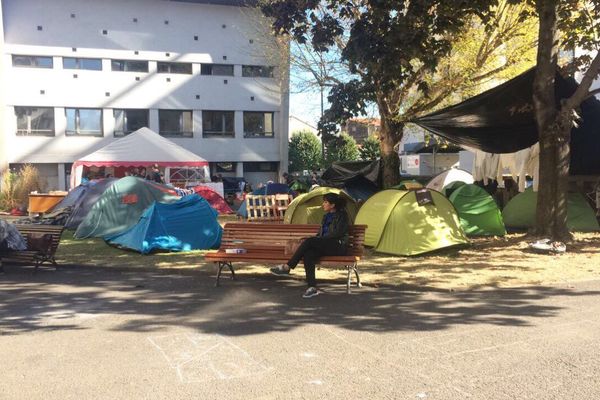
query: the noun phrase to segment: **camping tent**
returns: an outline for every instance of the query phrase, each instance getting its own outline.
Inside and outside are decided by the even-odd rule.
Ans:
[[[376,251],[390,254],[408,256],[416,255],[451,246],[469,243],[461,227],[458,216],[454,207],[441,193],[431,190],[406,191],[389,189],[377,193],[364,203],[356,216],[355,224],[363,224],[368,226],[365,236],[365,245],[374,247]]]
[[[442,191],[442,189],[452,182],[458,181],[470,184],[474,183],[473,177],[470,173],[464,170],[456,168],[451,168],[447,170],[442,172],[434,177],[427,183],[426,187],[440,192]]]
[[[89,182],[84,185],[80,185],[71,191],[76,190],[79,188],[83,188],[84,192],[73,205],[72,211],[65,225],[66,229],[76,229],[85,218],[98,199],[104,192],[109,187],[118,180],[114,178],[106,178],[108,179],[94,180]]]
[[[539,141],[533,108],[533,84],[535,69],[530,69],[522,74],[496,87],[460,103],[419,118],[413,122],[432,132],[460,145],[472,147],[491,153],[511,153],[531,146]],[[591,175],[600,173],[600,129],[600,100],[592,96],[585,100],[578,111],[580,118],[572,129],[570,138],[571,150],[570,175]],[[557,102],[572,95],[578,86],[577,82],[572,78],[566,79],[556,73],[555,90]]]
[[[208,202],[197,194],[186,196],[170,205],[156,202],[146,209],[136,225],[121,233],[104,238],[110,243],[138,251],[144,255],[156,249],[175,251],[186,251],[215,248],[219,246],[222,233],[222,228],[218,222],[216,210],[210,206]]]
[[[86,182],[70,190],[64,198],[52,208],[52,211],[57,211],[69,207],[73,207],[86,192],[90,184],[93,184],[94,181],[90,182]]]
[[[102,237],[119,233],[136,224],[146,208],[156,201],[164,203],[172,203],[179,199],[174,190],[163,185],[135,177],[125,177],[113,183],[99,198],[77,229],[74,236],[78,238],[95,237]]]
[[[458,213],[462,227],[465,233],[470,236],[488,236],[492,235],[503,236],[506,232],[502,219],[501,214],[494,199],[481,187],[473,184],[463,184],[453,190],[449,197],[449,199],[456,209]],[[456,182],[450,183],[454,187]]]
[[[201,196],[203,198],[220,214],[229,214],[233,213],[233,211],[223,198],[217,192],[212,189],[208,187],[202,186],[197,186],[193,188],[194,192]]]
[[[508,202],[503,210],[502,214],[505,225],[509,228],[522,229],[533,227],[535,224],[537,200],[537,192],[532,191],[531,187],[514,197]],[[567,225],[570,230],[587,232],[594,231],[600,231],[600,227],[596,218],[595,213],[582,194],[578,193],[568,193],[567,212]]]
[[[275,183],[269,183],[262,187],[255,190],[250,194],[255,195],[262,195],[285,194],[292,194],[294,191],[285,184]],[[240,205],[238,209],[237,214],[244,218],[248,218],[247,211],[247,204],[245,199]]]
[[[284,217],[284,223],[295,224],[320,224],[324,215],[322,207],[323,197],[326,193],[335,193],[343,196],[346,200],[346,211],[351,222],[353,222],[358,212],[358,207],[355,201],[346,193],[339,189],[327,187],[318,187],[308,193],[302,194],[293,200],[286,211]]]
[[[71,187],[77,186],[81,181],[84,167],[149,167],[157,163],[160,167],[173,168],[193,168],[202,170],[205,177],[209,176],[208,164],[206,160],[145,127],[117,140],[98,150],[79,159],[73,163],[71,175]],[[165,177],[168,183],[169,173]]]

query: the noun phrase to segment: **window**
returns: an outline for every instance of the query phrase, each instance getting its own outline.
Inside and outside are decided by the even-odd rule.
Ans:
[[[138,109],[114,109],[113,113],[115,120],[114,136],[117,137],[124,136],[133,132],[143,127],[148,126],[149,115],[148,110]]]
[[[157,69],[158,73],[163,73],[184,74],[192,74],[192,63],[185,63],[163,62],[157,62]]]
[[[216,64],[201,64],[201,75],[229,76],[234,76],[234,65]]]
[[[278,172],[278,162],[244,162],[243,167],[245,172]]]
[[[202,111],[203,135],[204,137],[219,136],[227,136],[234,137],[234,111]]]
[[[184,137],[193,137],[193,126],[192,111],[170,110],[159,110],[159,132],[161,136]]]
[[[67,124],[66,135],[71,136],[103,136],[102,127],[102,109],[65,108],[65,112],[67,120]]]
[[[216,162],[218,163],[214,163],[215,167],[214,170],[218,173],[235,173],[236,171],[237,163],[235,162]]]
[[[119,71],[140,72],[148,72],[148,61],[124,60],[111,60],[111,67],[112,71]]]
[[[274,122],[274,114],[271,112],[244,112],[243,120],[244,128],[244,137],[274,137],[274,132],[273,128]]]
[[[269,66],[251,66],[244,65],[242,68],[242,77],[261,77],[272,78],[273,76],[274,68]]]
[[[79,58],[63,57],[63,68],[67,69],[93,70],[98,71],[102,70],[102,59],[84,58]]]
[[[13,55],[12,60],[13,66],[18,67],[48,68],[53,68],[53,58],[45,56],[37,56],[17,55]]]
[[[54,109],[45,107],[14,107],[15,113],[17,120],[17,130],[16,134],[19,136],[55,136],[54,113]]]

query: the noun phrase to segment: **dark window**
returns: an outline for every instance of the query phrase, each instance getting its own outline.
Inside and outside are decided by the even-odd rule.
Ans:
[[[243,169],[244,167],[244,172],[278,172],[278,162],[244,162]]]
[[[67,123],[66,135],[76,136],[103,136],[102,127],[102,109],[66,108],[65,111]]]
[[[48,68],[53,68],[53,58],[45,56],[37,56],[17,55],[13,55],[12,60],[13,66],[18,67]]]
[[[243,118],[244,130],[244,137],[274,137],[274,132],[273,126],[274,124],[274,114],[271,112],[244,112]]]
[[[16,134],[19,136],[55,136],[54,112],[54,108],[42,107],[14,107],[15,113],[17,120],[17,130]]]
[[[111,60],[111,65],[112,71],[119,71],[140,72],[148,72],[148,61],[124,60]]]
[[[81,58],[63,57],[63,69],[70,69],[93,70],[98,71],[102,70],[102,59],[85,58]]]
[[[182,137],[193,137],[193,126],[192,111],[172,110],[159,110],[159,132],[161,136]]]
[[[234,111],[202,111],[203,137],[220,136],[227,136],[234,137]]]
[[[218,64],[201,64],[201,75],[229,76],[234,76],[234,65]]]
[[[148,110],[140,109],[114,109],[113,113],[115,120],[115,125],[114,136],[118,137],[127,135],[143,127],[148,126],[149,113]]]
[[[157,62],[157,69],[158,73],[164,73],[185,74],[192,74],[192,63],[185,63],[163,62]]]
[[[244,65],[242,68],[242,77],[261,77],[272,78],[273,76],[274,68],[269,66],[251,66]]]
[[[216,163],[215,164],[215,169],[216,173],[235,173],[236,171],[236,162],[218,162]]]

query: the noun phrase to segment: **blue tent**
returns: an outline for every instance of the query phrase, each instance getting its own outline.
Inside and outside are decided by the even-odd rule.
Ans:
[[[288,184],[272,183],[267,184],[267,185],[253,191],[251,194],[256,195],[261,195],[284,194],[293,194],[293,190],[289,188]],[[247,218],[246,200],[244,200],[240,205],[239,210],[238,208],[237,214],[243,217],[243,218]]]
[[[155,249],[160,249],[174,251],[185,251],[215,248],[221,244],[222,229],[217,220],[218,213],[211,207],[207,201],[195,193],[185,197],[173,203],[168,204],[156,202],[146,209],[136,225],[119,234],[105,237],[105,240],[113,244],[132,249],[146,254]]]

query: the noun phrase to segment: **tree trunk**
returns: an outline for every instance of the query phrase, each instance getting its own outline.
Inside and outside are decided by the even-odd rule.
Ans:
[[[536,73],[534,83],[533,100],[540,146],[539,185],[537,204],[536,225],[532,233],[558,240],[566,240],[570,238],[567,225],[567,207],[568,173],[570,157],[569,141],[570,137],[571,121],[568,112],[560,112],[557,108],[555,97],[555,78],[557,67],[558,54],[557,11],[557,0],[538,0],[537,5],[540,22]]]
[[[403,132],[403,124],[394,122],[389,115],[380,114],[381,119],[380,134],[381,157],[383,165],[383,182],[384,188],[388,188],[392,186],[397,185],[400,181],[400,172],[399,157],[395,145],[401,140]]]

